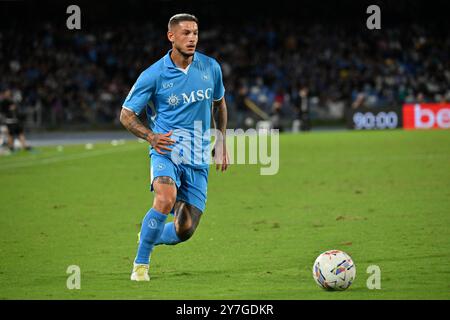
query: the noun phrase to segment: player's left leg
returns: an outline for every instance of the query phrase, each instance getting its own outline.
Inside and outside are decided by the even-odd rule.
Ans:
[[[174,220],[176,232],[181,241],[186,241],[191,238],[199,224],[202,213],[198,208],[193,205],[182,201],[178,201],[179,205],[175,213],[175,218]]]
[[[166,223],[163,231],[160,238],[155,245],[165,244],[168,245],[174,245],[186,241],[191,238],[197,227],[200,221],[202,213],[198,208],[190,204],[183,201],[177,201],[174,207],[174,221],[172,222]]]
[[[177,197],[177,201],[174,207],[174,221],[172,222],[166,223],[162,235],[155,245],[163,244],[170,245],[174,245],[187,240],[190,239],[198,226],[201,217],[206,205],[208,172],[208,168],[199,169],[195,169],[187,167],[182,168],[183,173],[181,176],[181,184],[178,190]]]

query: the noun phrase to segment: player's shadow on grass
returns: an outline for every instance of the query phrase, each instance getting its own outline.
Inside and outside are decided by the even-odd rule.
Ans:
[[[169,271],[165,270],[167,271],[152,273],[154,274],[150,274],[151,279],[156,279],[168,277],[173,278],[179,277],[180,278],[184,277],[193,279],[191,278],[195,277],[204,278],[206,274],[217,274],[221,273],[221,271],[215,270],[202,270],[184,271],[180,271],[172,270],[174,271]]]

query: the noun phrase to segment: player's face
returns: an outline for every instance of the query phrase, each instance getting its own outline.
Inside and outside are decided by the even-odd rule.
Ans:
[[[172,28],[168,33],[169,40],[173,43],[174,48],[178,50],[181,54],[188,57],[193,55],[195,51],[198,40],[198,27],[196,22],[192,21],[182,21],[177,25]]]

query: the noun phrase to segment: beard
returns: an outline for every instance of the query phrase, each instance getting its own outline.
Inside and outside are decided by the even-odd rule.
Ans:
[[[176,46],[177,51],[181,53],[180,54],[185,58],[188,58],[193,56],[194,55],[194,51],[193,53],[189,53],[185,51],[184,52],[181,48],[177,47]]]

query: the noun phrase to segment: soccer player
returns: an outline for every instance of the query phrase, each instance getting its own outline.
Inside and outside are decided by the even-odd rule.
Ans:
[[[163,244],[172,245],[188,240],[194,233],[198,225],[206,204],[209,163],[209,153],[211,117],[211,107],[216,108],[218,115],[218,129],[222,134],[215,144],[213,155],[217,170],[226,171],[228,164],[225,137],[227,121],[227,108],[224,96],[224,88],[220,66],[216,60],[196,51],[198,39],[198,18],[189,14],[177,14],[169,19],[167,36],[172,45],[172,49],[158,61],[142,72],[123,103],[120,118],[121,123],[132,133],[150,143],[151,177],[151,189],[154,193],[153,205],[142,221],[139,243],[131,277],[135,281],[149,281],[148,271],[151,253],[155,245]],[[149,126],[143,124],[138,117],[145,109]],[[168,213],[174,213],[174,222],[166,223]]]
[[[0,103],[0,112],[4,114],[0,118],[4,118],[4,122],[6,123],[8,135],[7,143],[10,150],[12,152],[15,150],[14,145],[15,139],[18,138],[23,149],[29,151],[33,150],[28,144],[25,137],[24,124],[25,118],[25,114],[20,111],[17,105],[13,100],[11,90],[8,89],[3,92],[2,99]]]

